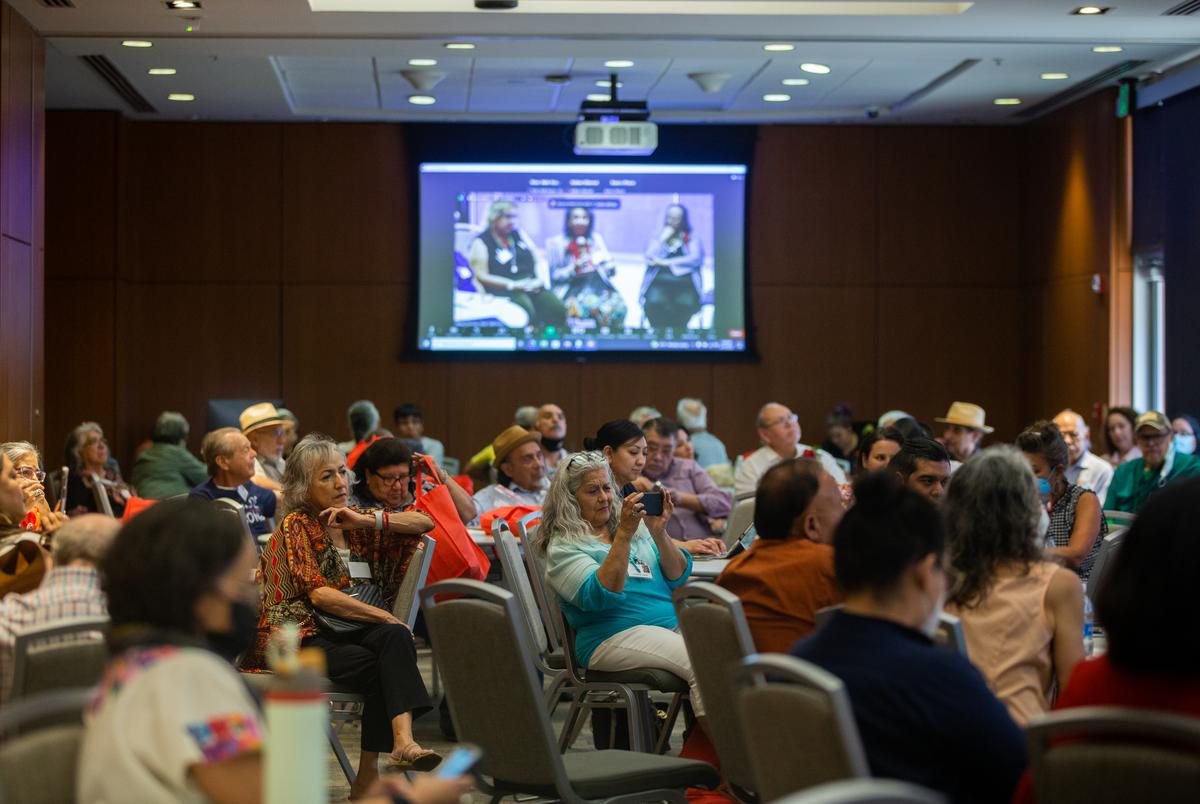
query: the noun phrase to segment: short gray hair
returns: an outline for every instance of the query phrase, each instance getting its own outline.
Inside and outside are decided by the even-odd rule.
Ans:
[[[231,441],[231,436],[242,433],[239,428],[231,427],[224,427],[207,433],[201,443],[201,456],[206,464],[210,476],[215,476],[220,469],[216,462],[217,457],[229,458],[235,453]]]
[[[112,517],[96,514],[86,514],[72,518],[54,533],[53,561],[56,566],[64,566],[75,560],[84,560],[97,565],[111,545],[120,527],[120,522]]]
[[[699,398],[680,398],[677,404],[676,417],[683,428],[689,431],[704,431],[707,427],[707,408]]]
[[[23,457],[30,454],[34,455],[39,466],[42,466],[41,456],[35,445],[26,441],[5,442],[0,448],[9,459],[14,464]]]
[[[315,513],[308,497],[309,489],[321,465],[335,456],[344,458],[334,441],[328,436],[318,433],[310,433],[296,443],[290,456],[287,461],[282,481],[282,517],[294,511],[306,511]],[[353,488],[355,481],[353,473],[347,470],[347,492]]]
[[[378,409],[372,401],[363,399],[350,404],[347,413],[348,421],[355,443],[364,440],[372,434],[379,426],[381,418]]]
[[[595,471],[603,471],[606,479],[613,487],[614,498],[610,510],[608,529],[610,536],[615,534],[620,517],[620,496],[609,465],[601,451],[578,452],[559,465],[554,475],[543,505],[541,525],[538,529],[532,544],[533,548],[544,556],[552,540],[580,541],[593,539],[591,526],[584,520],[576,495],[586,476]]]
[[[527,429],[532,429],[538,417],[538,407],[526,405],[518,407],[514,413],[513,423]]]
[[[781,403],[771,401],[766,403],[761,407],[756,415],[756,427],[766,429],[769,423],[766,421],[765,412],[771,405],[777,405],[782,407]]]
[[[157,418],[152,434],[152,441],[156,443],[179,444],[187,439],[190,429],[187,419],[180,413],[176,411],[163,411]]]
[[[75,427],[72,431],[67,453],[68,462],[72,471],[80,468],[82,460],[82,451],[87,432],[98,432],[103,438],[103,430],[97,422],[91,421],[85,421]]]
[[[657,409],[652,406],[639,406],[632,411],[628,418],[640,427],[647,421],[662,417],[662,413]]]

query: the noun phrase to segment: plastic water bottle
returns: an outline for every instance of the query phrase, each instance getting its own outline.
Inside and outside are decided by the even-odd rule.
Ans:
[[[271,657],[275,677],[265,696],[265,715],[267,735],[264,751],[263,799],[266,804],[327,804],[326,728],[328,724],[329,710],[326,698],[325,658],[323,652],[314,648],[297,650],[294,638],[283,651],[273,651]]]
[[[1094,648],[1094,635],[1095,629],[1092,603],[1085,593],[1084,600],[1084,616],[1083,637],[1084,651],[1085,657],[1092,657]]]

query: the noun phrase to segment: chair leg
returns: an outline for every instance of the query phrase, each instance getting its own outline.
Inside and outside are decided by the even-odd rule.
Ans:
[[[669,747],[672,732],[682,706],[683,693],[677,693],[673,695],[667,711],[667,714],[664,725],[655,746],[655,753],[660,755],[666,752]]]
[[[332,723],[327,721],[326,726],[327,735],[330,746],[334,752],[339,764],[348,783],[351,785],[355,782],[357,774],[351,764],[338,735]]]
[[[548,716],[552,718],[560,702],[561,694],[567,683],[567,674],[563,671],[550,676],[550,683],[544,695],[544,699],[546,706]]]
[[[577,691],[574,695],[559,738],[559,747],[560,753],[565,752],[574,741],[577,734],[576,723],[580,718],[581,712],[584,708],[581,701],[581,697],[587,694],[581,691]]]
[[[627,702],[627,718],[629,729],[629,745],[631,751],[640,752],[645,752],[648,746],[647,733],[652,727],[651,715],[649,711],[653,706],[646,692],[640,691],[635,693],[627,688],[621,688]]]

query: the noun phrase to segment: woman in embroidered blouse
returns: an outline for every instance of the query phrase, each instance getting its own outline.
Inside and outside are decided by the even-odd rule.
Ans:
[[[1083,581],[1087,581],[1107,528],[1100,501],[1094,491],[1070,482],[1066,479],[1068,456],[1066,444],[1057,426],[1051,421],[1042,420],[1034,423],[1019,435],[1016,442],[1037,477],[1043,503],[1048,506],[1050,523],[1046,538],[1046,555],[1073,570]]]
[[[665,529],[673,508],[666,494],[662,516],[646,517],[640,491],[620,500],[606,457],[601,452],[583,452],[563,462],[555,474],[544,505],[542,523],[533,546],[546,556],[546,579],[562,602],[563,613],[576,633],[575,648],[579,663],[590,669],[614,671],[651,667],[667,670],[689,682],[692,705],[698,716],[704,714],[694,677],[672,605],[671,590],[685,582],[690,574],[691,557],[673,544]]]
[[[616,270],[616,265],[602,236],[594,231],[595,223],[592,211],[585,207],[573,207],[567,210],[564,222],[563,233],[549,238],[545,244],[552,285],[562,297],[569,318],[594,320],[596,326],[622,327],[626,314],[626,305],[618,290],[612,285],[611,278]]]
[[[272,633],[285,622],[297,622],[304,645],[324,649],[330,680],[365,694],[360,763],[352,795],[360,795],[378,778],[377,755],[386,752],[398,767],[429,771],[440,762],[440,755],[421,747],[412,736],[412,719],[431,707],[418,667],[411,632],[388,611],[362,603],[342,591],[363,583],[377,583],[390,607],[421,534],[434,528],[432,520],[420,512],[391,513],[362,511],[347,507],[351,476],[334,441],[322,435],[308,435],[295,445],[283,477],[283,508],[287,511],[264,550],[258,566],[262,581],[261,614],[254,646],[247,662],[248,669],[264,669],[266,648]],[[341,618],[366,622],[364,631],[342,635],[322,631],[313,612],[316,608]]]

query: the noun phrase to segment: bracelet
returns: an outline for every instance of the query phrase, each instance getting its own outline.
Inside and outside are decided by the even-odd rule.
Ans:
[[[375,530],[383,530],[385,527],[385,521],[382,509],[377,509],[375,512]]]
[[[390,530],[390,526],[389,515],[385,509],[382,513],[383,526],[382,530],[386,531]]]

